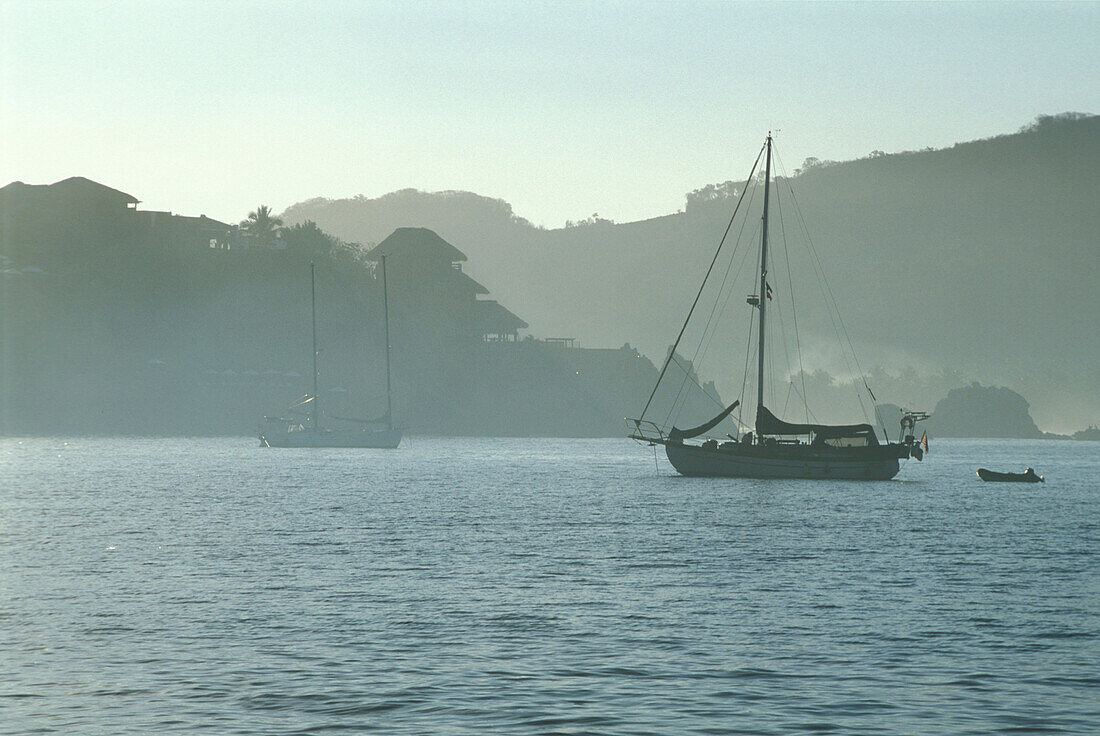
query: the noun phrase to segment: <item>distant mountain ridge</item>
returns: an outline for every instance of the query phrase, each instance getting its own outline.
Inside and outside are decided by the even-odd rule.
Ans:
[[[1094,423],[1100,412],[1100,338],[1091,326],[1100,322],[1100,301],[1095,298],[1100,262],[1100,206],[1100,117],[1093,115],[1043,116],[1016,133],[958,144],[951,148],[879,155],[848,162],[805,165],[791,180],[851,333],[867,363],[932,370],[950,366],[975,379],[1009,386],[1027,396],[1040,425],[1064,431]],[[494,291],[540,334],[568,334],[590,345],[617,345],[628,340],[648,354],[664,354],[725,225],[733,202],[718,189],[710,199],[695,197],[683,211],[643,221],[618,224],[595,219],[572,227],[541,230],[515,214],[508,203],[466,192],[423,193],[408,189],[375,199],[308,200],[285,210],[287,223],[311,220],[342,239],[372,244],[399,226],[429,227],[471,256],[470,275],[496,284]],[[728,386],[741,380],[723,365],[701,364],[700,371]],[[826,335],[810,314],[805,325],[809,343]],[[743,144],[745,162],[760,142]]]
[[[415,189],[404,189],[372,199],[361,196],[335,200],[316,198],[290,206],[282,216],[290,223],[311,220],[330,223],[328,227],[322,226],[327,232],[350,234],[347,239],[366,244],[374,244],[399,227],[410,226],[409,222],[438,223],[452,230],[463,230],[468,239],[509,231],[520,232],[536,228],[528,221],[515,215],[509,203],[464,191],[423,192]],[[429,229],[436,229],[430,224],[424,224]]]

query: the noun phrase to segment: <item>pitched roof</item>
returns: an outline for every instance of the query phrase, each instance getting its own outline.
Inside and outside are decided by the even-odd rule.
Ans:
[[[229,230],[232,226],[226,223],[208,217],[204,215],[196,216],[172,215],[176,222],[192,225],[196,225],[208,228],[222,229]]]
[[[506,333],[526,328],[530,325],[494,300],[477,300],[475,304],[474,320],[479,330],[484,334],[493,334]]]
[[[444,240],[432,230],[425,228],[402,227],[397,229],[368,253],[368,257],[377,260],[382,256],[411,255],[419,259],[432,259],[452,263],[467,260],[465,254]]]
[[[84,177],[75,176],[47,185],[32,185],[19,181],[14,181],[0,188],[0,195],[15,196],[21,194],[72,191],[76,190],[95,191],[99,194],[104,194],[123,201],[129,204],[136,204],[141,201],[131,195],[104,185]]]
[[[107,186],[81,176],[74,176],[54,183],[50,187],[56,190],[72,188],[82,188],[88,190],[98,190],[101,194],[106,194],[133,204],[140,203],[138,199],[129,194]]]
[[[454,270],[453,272],[456,276],[458,282],[467,288],[469,288],[476,294],[488,294],[489,290],[478,282],[461,271]]]

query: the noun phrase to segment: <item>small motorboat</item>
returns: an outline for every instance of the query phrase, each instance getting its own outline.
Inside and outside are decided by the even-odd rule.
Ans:
[[[977,474],[980,479],[987,482],[1017,482],[1034,483],[1045,482],[1044,477],[1036,474],[1032,468],[1028,467],[1024,473],[1005,473],[993,471],[983,468],[977,469]]]

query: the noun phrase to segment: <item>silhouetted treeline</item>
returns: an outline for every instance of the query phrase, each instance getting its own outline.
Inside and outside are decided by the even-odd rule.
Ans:
[[[972,379],[1011,386],[1028,396],[1040,425],[1068,429],[1087,425],[1100,415],[1100,339],[1092,325],[1100,321],[1095,274],[1100,272],[1100,209],[1095,205],[1100,173],[1100,116],[1045,116],[1016,133],[934,150],[872,155],[852,162],[780,162],[779,174],[790,176],[798,204],[864,366],[880,365],[895,374],[908,367],[930,377],[948,369]],[[492,284],[502,300],[521,307],[527,320],[548,333],[570,332],[590,344],[614,344],[628,338],[647,354],[659,355],[675,333],[729,217],[734,196],[744,189],[746,172],[731,171],[731,180],[693,191],[684,211],[639,222],[614,224],[600,219],[586,226],[542,230],[517,217],[506,203],[466,193],[399,192],[380,199],[312,200],[287,209],[288,222],[311,219],[340,237],[367,242],[382,238],[392,226],[414,222],[434,229],[471,255],[470,273]],[[814,346],[806,370],[842,371],[816,287],[810,287],[798,316],[807,344]],[[738,359],[700,364],[726,394],[741,384]],[[731,142],[731,155],[740,152],[747,166],[762,141]],[[742,349],[731,340],[710,350],[709,356],[737,356]],[[809,267],[791,262],[795,284],[814,283]],[[791,231],[800,228],[794,210],[772,214]]]
[[[137,198],[78,177],[51,185],[12,184],[0,189],[0,306],[3,310],[0,337],[0,430],[6,433],[179,434],[249,433],[264,415],[281,415],[313,386],[310,264],[316,265],[317,333],[320,403],[327,423],[380,416],[386,407],[383,299],[377,253],[332,237],[310,220],[283,228],[268,207],[259,207],[240,225],[137,209]],[[633,412],[656,376],[654,365],[627,345],[613,350],[582,350],[560,342],[518,338],[517,328],[527,324],[498,302],[478,298],[488,291],[460,270],[465,256],[427,229],[402,229],[378,248],[388,254],[395,421],[411,433],[610,435],[624,434],[623,416]],[[707,414],[719,401],[712,386],[688,392],[688,407]]]

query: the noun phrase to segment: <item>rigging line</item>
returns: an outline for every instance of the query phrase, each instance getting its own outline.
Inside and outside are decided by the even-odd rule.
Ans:
[[[832,307],[829,315],[836,337],[842,348],[842,355],[847,369],[851,374],[853,362],[858,374],[869,394],[873,395],[866,383],[865,376],[849,334],[840,312],[839,305],[825,275],[824,268],[819,255],[809,240],[808,231],[807,236],[811,249],[811,253],[816,262],[816,269],[824,288],[821,292],[826,299],[827,305]],[[866,419],[870,416],[862,394],[859,390],[858,384],[853,381],[853,389],[862,412]],[[840,330],[837,329],[837,323],[840,323]],[[845,338],[841,339],[841,330]],[[847,343],[847,352],[843,349]],[[831,312],[835,312],[835,318]]]
[[[692,366],[698,366],[709,349],[710,342],[714,339],[721,316],[724,312],[725,302],[716,321],[715,312],[729,279],[729,273],[733,265],[745,226],[748,218],[744,218],[734,243],[734,249],[724,272],[722,282],[717,291],[717,296],[712,306],[699,341],[691,358]],[[690,375],[685,373],[685,378],[682,380],[665,418],[666,426],[682,407],[681,396],[686,403],[686,396],[682,395]],[[753,181],[747,207],[751,208],[758,185]],[[746,248],[742,257],[742,267],[749,252]],[[740,266],[733,280],[740,274]],[[750,184],[746,180],[746,189]],[[728,302],[729,293],[725,300]],[[710,330],[710,336],[706,335]],[[698,387],[698,381],[694,381]],[[725,406],[719,402],[720,406]]]
[[[824,270],[822,266],[822,277],[831,298],[834,306],[837,310],[837,317],[844,332],[846,338],[862,382],[868,393],[873,401],[878,402],[867,382],[866,376],[859,362],[858,357],[837,304],[835,297],[827,280],[824,276]],[[813,245],[808,230],[805,226],[804,219],[801,218],[801,211],[788,179],[787,183],[791,196],[799,216],[803,223],[803,228],[806,232],[807,237],[812,249]],[[815,249],[813,250],[814,256],[820,261]],[[781,159],[779,163],[784,169]]]
[[[721,320],[722,312],[720,310],[716,321],[713,316],[719,300],[716,299],[707,323],[708,328],[712,326],[716,330]],[[747,207],[751,209],[757,191],[759,187],[758,182],[746,182],[746,186],[751,186],[752,190],[749,196]],[[728,281],[729,273],[732,267],[736,252],[735,250],[726,269],[722,284],[719,290],[719,298]],[[743,234],[749,219],[747,216],[742,222],[735,240],[735,247],[741,243]],[[743,252],[741,264],[735,274],[733,280],[735,282],[742,269],[750,250]],[[749,240],[754,240],[761,224],[758,222],[756,228]],[[723,304],[723,310],[729,298],[728,293],[726,300]],[[703,332],[706,333],[706,327]]]
[[[780,365],[774,361],[776,352],[774,346],[776,342],[780,342],[788,359],[789,365],[789,356],[787,352],[785,329],[780,305],[776,302],[772,307],[773,322],[778,324],[778,332],[774,326],[772,330],[773,339],[767,342],[768,348],[767,359],[771,369],[768,373],[767,379],[771,394],[771,398],[775,400],[775,376]]]
[[[774,307],[776,318],[780,326],[780,333],[782,340],[786,362],[786,366],[785,370],[789,379],[791,363],[785,328],[785,321],[783,317],[782,307],[778,301]],[[773,375],[771,379],[774,385],[775,379]]]
[[[790,397],[793,387],[793,382],[788,382],[788,390],[784,400],[783,409],[783,415],[787,415],[787,409],[789,405]]]
[[[717,330],[717,325],[721,324],[725,312],[734,293],[732,286],[726,293],[725,299],[722,302],[722,306],[718,311],[715,323],[715,330]],[[748,260],[748,255],[750,251],[746,250],[742,255],[742,258],[734,275],[731,283],[736,283]],[[750,241],[755,240],[760,231],[761,223],[758,221],[755,229],[750,237]],[[705,357],[711,343],[708,342],[707,347],[703,349],[703,353],[700,357],[701,361]],[[714,334],[713,332],[710,339],[713,340]]]
[[[674,423],[673,416],[678,416],[679,408],[676,406],[681,403],[681,396],[686,403],[686,395],[683,394],[683,390],[686,386],[689,380],[699,389],[700,393],[714,404],[720,408],[725,406],[720,400],[716,399],[708,393],[698,381],[698,372],[694,370],[694,364],[690,371],[681,364],[679,360],[675,360],[676,365],[684,372],[685,376],[680,385],[680,387],[664,420],[664,426],[669,426]]]
[[[785,223],[781,202],[781,197],[777,196],[776,199],[779,212],[785,259],[788,276],[788,288],[792,311],[792,316],[796,345],[796,354],[798,358],[799,370],[802,386],[802,396],[806,397],[805,380],[805,372],[802,359],[800,337],[798,327],[794,285],[789,255],[790,251],[786,238]],[[785,180],[790,179],[777,154],[777,162]],[[804,405],[806,421],[809,424],[809,408],[804,397]],[[773,153],[776,151],[773,143]],[[777,187],[777,194],[781,191]]]
[[[768,403],[773,403],[775,398],[774,377],[775,364],[774,355],[775,351],[774,344],[774,340],[767,342],[766,349],[766,362],[773,368],[770,373],[766,373],[761,378],[765,386],[765,393]]]
[[[769,388],[769,382],[770,374],[766,371],[758,371],[757,379],[760,385],[758,388],[758,395],[765,398]],[[769,340],[766,344],[764,359],[764,363],[765,368],[770,367],[774,372],[774,363],[773,356],[774,340]],[[763,252],[761,250],[760,259],[757,263],[757,274],[762,271]],[[759,362],[760,359],[760,353],[756,352],[756,357]],[[765,295],[761,294],[759,298],[764,299]]]
[[[790,354],[788,340],[786,334],[786,323],[782,309],[782,300],[776,299],[775,310],[780,327],[780,333],[783,345],[786,364],[786,369],[788,376],[788,381],[792,363],[790,359]],[[788,246],[780,197],[776,196],[775,200],[778,213],[779,229],[784,253],[786,253]],[[788,291],[793,291],[793,286],[789,278],[787,286]],[[777,193],[781,190],[777,186]]]
[[[852,364],[849,360],[848,353],[844,351],[844,345],[846,340],[849,351],[861,378],[865,384],[865,379],[851,340],[840,312],[838,304],[825,275],[824,268],[810,235],[793,189],[788,179],[787,188],[790,193],[800,225],[807,240],[808,249],[812,257],[810,263],[819,279],[821,290],[827,306],[832,306],[831,310],[826,310],[838,341],[841,345],[843,358],[848,371],[852,372]],[[868,416],[867,409],[857,386],[856,391],[857,400],[866,419]],[[836,328],[839,320],[845,339],[841,340],[840,331]]]
[[[757,351],[759,347],[758,342],[754,340],[754,331],[753,327],[758,309],[750,310],[750,321],[749,330],[747,338],[746,357],[746,361],[743,370],[742,396],[749,379],[749,371],[748,366],[751,360],[758,355]],[[755,270],[758,273],[762,270],[761,266],[763,254],[761,249],[756,252]],[[762,374],[757,373],[753,387],[757,389],[757,383],[762,382]],[[760,228],[762,231],[763,223],[761,218]]]
[[[821,423],[818,419],[814,413],[807,408],[807,413],[812,420],[812,423],[817,424]],[[803,401],[803,404],[808,407],[808,404],[804,395],[800,395]],[[794,387],[794,392],[798,393],[797,387]],[[792,388],[794,385],[792,381]]]
[[[677,338],[662,369],[640,416],[639,421],[644,418],[645,414],[649,407],[671,360],[671,356],[675,353],[676,348],[681,340],[697,304],[724,243],[745,195],[743,190],[713,258]],[[751,170],[747,181],[751,180],[761,157],[768,144],[764,143]]]
[[[736,249],[741,243],[744,230],[749,218],[745,217],[742,223],[735,241],[735,249],[731,256],[724,273],[722,282],[718,290],[718,295],[713,304],[703,331],[703,335],[693,357],[698,356],[700,351],[705,355],[721,321],[722,315],[732,293],[724,291],[729,280],[729,276],[737,253]],[[749,250],[745,250],[742,255],[741,263],[734,275],[733,279],[734,283],[744,266]],[[758,186],[754,181],[747,206],[751,208]],[[721,300],[722,310],[718,310],[718,305]],[[708,331],[712,332],[709,339],[706,338]],[[725,292],[727,297],[722,301],[722,295]]]
[[[716,335],[717,327],[724,309],[718,313],[718,321],[712,321],[713,315],[721,296],[726,278],[733,263],[734,256],[733,254],[724,274],[723,285],[718,291],[718,296],[712,306],[711,315],[690,360],[693,367],[698,366],[705,357],[711,343]],[[688,399],[684,391],[690,378],[702,391],[702,386],[698,382],[698,373],[694,378],[686,370],[664,420],[665,425],[670,425]],[[750,250],[745,248],[742,257],[742,266]],[[739,244],[744,222],[735,242],[735,247]],[[705,395],[720,406],[725,406],[704,392]],[[753,194],[750,194],[748,206],[752,206]],[[713,330],[708,337],[706,333],[712,326]],[[732,290],[727,295],[727,300]]]
[[[782,310],[782,304],[781,300],[775,300],[775,316],[780,328],[780,335],[785,358],[785,370],[789,373],[791,365],[788,342],[785,329],[786,324]],[[787,245],[785,231],[783,227],[782,214],[781,206],[779,212],[779,224],[782,237],[782,243],[785,249]],[[775,365],[773,362],[773,375],[775,370]],[[774,386],[774,374],[771,378]],[[776,198],[777,207],[780,199]],[[788,289],[792,288],[788,282]],[[773,399],[774,397],[774,387],[773,389]]]
[[[811,247],[811,263],[819,279],[819,285],[834,334],[841,349],[842,358],[849,374],[861,371],[856,359],[856,367],[854,371],[852,366],[855,359],[854,347],[846,336],[842,338],[841,331],[843,324],[839,312],[839,306],[828,287],[827,279],[824,273],[824,268],[816,251]],[[866,419],[867,410],[858,386],[853,381],[854,391],[861,411]],[[839,321],[841,325],[841,330],[837,326]],[[845,350],[846,341],[849,347]]]
[[[781,303],[775,299],[774,312],[775,319],[779,324],[779,331],[784,354],[786,362],[785,372],[789,375],[790,366],[791,364],[785,328],[785,323]],[[772,401],[777,401],[777,395],[776,364],[774,360],[775,351],[774,347],[775,339],[769,343],[768,350],[769,350],[768,357],[772,365],[772,370],[768,377],[771,397]]]
[[[752,350],[754,344],[753,337],[753,327],[756,311],[752,310],[750,313],[750,320],[749,329],[747,333],[745,362],[743,368],[743,380],[739,399],[743,399],[745,395],[745,391],[748,380],[749,371],[748,366],[751,358]],[[741,421],[742,413],[744,409],[744,402],[742,402],[738,411],[738,422],[743,426],[748,426]]]
[[[708,319],[707,329],[713,328],[709,336],[706,336],[706,328],[692,359],[693,365],[698,366],[704,361],[716,335],[718,327],[721,323],[725,312],[734,293],[732,285],[728,291],[724,288],[735,257],[731,254],[731,259],[727,267],[722,287],[712,309],[712,317],[717,309],[717,316],[712,319]],[[747,262],[751,249],[742,250],[741,260],[730,283],[735,284]],[[665,420],[667,424],[672,416],[679,410],[676,405],[680,400],[680,390]],[[743,222],[734,244],[739,244],[748,218]],[[759,220],[749,240],[754,240],[760,231],[761,224]],[[752,195],[750,195],[749,208],[752,203]],[[723,306],[717,308],[720,299]],[[681,392],[684,387],[686,383],[681,383]],[[720,296],[725,291],[725,299]]]
[[[709,346],[709,341],[714,339],[718,324],[714,321],[714,313],[728,279],[729,271],[736,256],[736,252],[741,240],[747,218],[744,219],[734,242],[734,250],[724,272],[722,284],[717,291],[717,295],[699,340],[690,360],[693,366],[699,366],[701,350],[704,356]],[[698,381],[685,371],[685,374],[670,405],[664,421],[666,425],[670,424],[686,402],[688,396],[683,393],[689,379],[693,380],[695,385],[699,386]],[[757,186],[751,177],[746,182],[745,190],[751,186],[752,191],[748,193],[749,199],[746,207],[750,209],[756,193]],[[708,338],[707,334],[713,326],[713,330]],[[727,235],[730,228],[727,225]],[[746,192],[741,192],[743,197]],[[719,402],[719,406],[724,406]]]
[[[668,426],[674,413],[676,405],[679,401],[684,388],[689,380],[696,386],[705,397],[720,408],[726,406],[706,392],[698,380],[698,374],[693,363],[690,369],[686,367],[677,359],[672,358],[676,365],[683,371],[685,376],[681,383],[680,388],[673,401],[673,408],[670,409],[665,419],[665,426]]]

